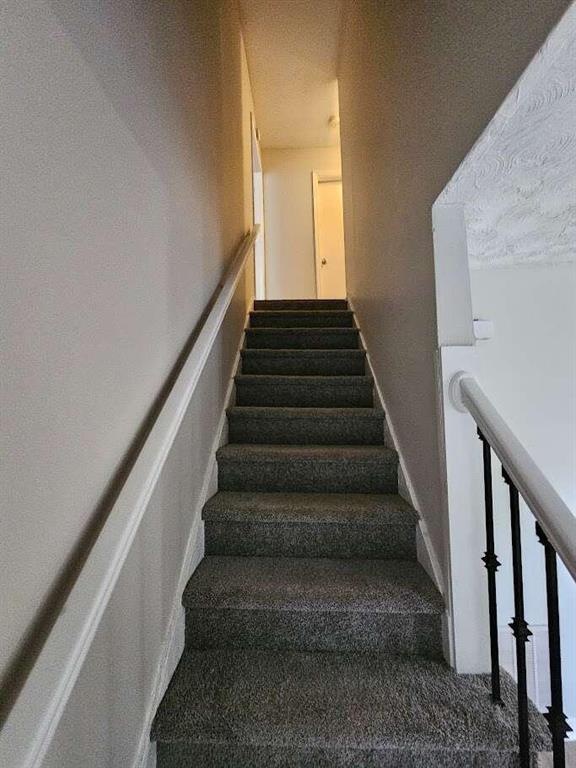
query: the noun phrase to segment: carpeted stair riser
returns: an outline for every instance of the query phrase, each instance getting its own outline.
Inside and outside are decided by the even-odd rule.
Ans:
[[[287,328],[247,328],[245,332],[246,342],[246,347],[252,349],[359,349],[359,331],[354,328],[305,328],[301,329]]]
[[[249,453],[250,444],[225,446],[217,452],[219,490],[230,491],[269,491],[322,493],[326,492],[345,493],[397,493],[397,456],[392,450],[367,445],[364,450],[373,449],[374,454],[352,454],[350,450],[362,448],[358,446],[344,447],[326,454],[313,455],[305,453],[305,448],[295,447],[293,453]]]
[[[276,444],[373,445],[384,444],[384,414],[374,409],[348,408],[342,409],[234,407],[228,410],[229,442],[234,443]]]
[[[518,758],[512,754],[494,750],[477,751],[473,750],[460,751],[456,754],[449,750],[426,750],[425,754],[406,749],[401,750],[392,748],[363,749],[329,748],[323,747],[300,749],[296,746],[286,747],[281,745],[274,747],[256,745],[240,746],[233,742],[210,745],[162,742],[158,747],[156,768],[220,768],[230,766],[246,768],[519,768]]]
[[[335,558],[415,560],[417,516],[412,508],[398,495],[341,494],[300,494],[228,493],[220,491],[206,503],[203,510],[206,555],[286,557],[326,557]]]
[[[416,555],[415,524],[400,525],[307,523],[205,521],[205,551],[207,555],[287,557],[311,557],[381,559],[414,559]]]
[[[374,652],[434,659],[442,659],[440,616],[417,616],[335,611],[244,610],[199,608],[186,608],[186,645],[195,649],[218,648],[292,650],[315,652]]]
[[[254,309],[258,311],[294,311],[303,310],[305,311],[348,310],[348,303],[346,299],[330,299],[326,300],[310,299],[301,299],[299,300],[254,300]]]
[[[390,654],[437,658],[442,657],[440,624],[442,604],[424,571],[416,562],[348,559],[304,558],[292,560],[285,558],[206,557],[187,585],[183,599],[186,612],[186,643],[191,648],[263,648],[274,650],[383,652]]]
[[[250,313],[250,327],[255,328],[341,328],[353,328],[353,314],[350,310],[343,311],[296,311],[262,312],[254,311]]]
[[[322,376],[365,375],[366,369],[366,354],[364,350],[284,350],[242,349],[241,354],[241,368],[243,374],[269,375],[299,375]]]
[[[251,376],[239,375],[235,377],[236,393],[236,405],[242,406],[308,407],[313,408],[371,408],[373,404],[373,379],[368,376],[337,377],[287,376]]]

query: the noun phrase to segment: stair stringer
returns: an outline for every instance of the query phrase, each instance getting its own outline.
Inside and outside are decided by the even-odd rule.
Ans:
[[[385,444],[396,451],[399,460],[398,467],[398,494],[412,506],[417,513],[419,519],[416,531],[416,537],[417,557],[418,561],[426,571],[442,596],[446,607],[442,624],[443,647],[445,657],[453,666],[453,656],[451,640],[452,634],[449,628],[451,623],[451,617],[449,613],[446,585],[438,557],[430,536],[427,524],[422,515],[421,506],[413,484],[408,473],[390,413],[387,407],[378,377],[373,367],[369,348],[363,333],[353,301],[348,297],[349,306],[354,313],[355,322],[360,334],[360,341],[366,352],[366,361],[369,373],[373,380],[377,400],[385,415],[384,427],[385,431]]]
[[[163,650],[153,686],[153,692],[148,706],[136,755],[131,768],[156,768],[156,743],[150,740],[150,734],[155,715],[185,649],[185,609],[182,602],[182,598],[186,585],[204,557],[204,522],[202,518],[202,511],[206,503],[218,491],[218,468],[216,456],[218,449],[228,442],[228,424],[227,411],[235,402],[235,376],[240,369],[241,351],[244,345],[245,334],[243,329],[239,341],[215,435],[197,503],[192,514],[193,521],[177,586],[174,593],[167,633],[163,645]],[[242,328],[246,327],[254,303],[250,301]]]

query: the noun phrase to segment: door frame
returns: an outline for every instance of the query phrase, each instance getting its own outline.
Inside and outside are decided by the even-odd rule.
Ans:
[[[319,243],[319,231],[317,219],[318,215],[318,188],[320,183],[327,182],[342,182],[342,175],[338,172],[319,172],[313,171],[311,175],[312,181],[312,196],[313,218],[314,244],[315,279],[316,283],[316,297],[319,298],[320,278],[320,273],[319,254],[320,250]]]
[[[252,177],[253,222],[260,225],[260,230],[254,245],[254,291],[256,299],[266,299],[266,271],[264,205],[264,188],[263,167],[258,134],[253,113],[250,113],[251,143]]]

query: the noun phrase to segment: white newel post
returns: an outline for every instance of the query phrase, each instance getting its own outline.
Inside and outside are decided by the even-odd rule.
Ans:
[[[481,559],[485,550],[484,505],[482,477],[482,453],[474,422],[470,415],[457,410],[450,396],[450,382],[459,371],[475,372],[475,341],[463,206],[435,204],[432,211],[434,239],[438,335],[438,384],[441,420],[440,451],[445,463],[445,503],[448,515],[447,548],[449,555],[449,599],[452,663],[459,673],[483,673],[490,672],[489,634],[486,572]]]

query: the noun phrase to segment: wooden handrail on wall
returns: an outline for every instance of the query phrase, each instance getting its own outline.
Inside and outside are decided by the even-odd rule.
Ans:
[[[140,525],[145,512],[219,331],[259,231],[258,224],[243,239],[221,284],[214,302],[190,352],[147,437],[145,442],[89,555],[0,733],[0,765],[4,768],[38,768],[45,756]]]

